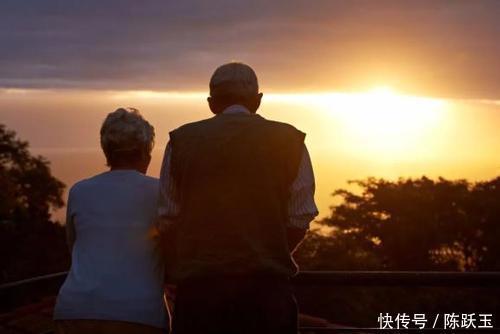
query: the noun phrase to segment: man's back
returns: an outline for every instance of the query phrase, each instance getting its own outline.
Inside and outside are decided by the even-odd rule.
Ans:
[[[173,331],[178,334],[191,333],[243,334],[250,333],[297,333],[297,307],[289,279],[297,269],[290,255],[304,236],[317,211],[314,201],[314,177],[308,152],[304,144],[304,134],[290,125],[266,120],[256,114],[263,94],[259,92],[257,77],[252,68],[243,63],[228,63],[217,68],[210,80],[210,95],[207,100],[211,111],[217,115],[213,118],[183,126],[171,132],[170,141],[165,152],[160,180],[160,194],[159,213],[167,256],[167,272],[169,277],[177,282],[176,306],[173,321]]]
[[[287,124],[267,120],[255,114],[240,113],[236,114],[220,114],[210,119],[186,125],[171,132],[172,158],[172,176],[179,196],[180,214],[177,225],[177,264],[173,276],[180,280],[191,277],[225,274],[238,274],[257,273],[290,276],[296,271],[286,239],[287,207],[290,186],[296,176],[302,152],[304,134]]]

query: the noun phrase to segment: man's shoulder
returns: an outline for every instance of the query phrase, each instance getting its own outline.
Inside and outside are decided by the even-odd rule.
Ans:
[[[280,130],[282,133],[296,135],[305,136],[305,133],[294,126],[288,123],[283,122],[274,120],[272,120],[261,117],[261,119],[263,119],[267,125],[273,129]]]
[[[250,120],[256,121],[255,126],[260,127],[267,128],[274,132],[279,132],[285,134],[305,136],[305,133],[299,130],[294,126],[288,123],[283,122],[269,119],[263,117],[259,115],[254,115],[256,116],[245,119]],[[196,136],[204,130],[209,130],[213,126],[217,126],[217,117],[215,116],[213,117],[193,122],[187,123],[171,131],[170,134],[171,138],[179,134],[191,136]]]
[[[200,127],[210,123],[214,118],[215,117],[210,117],[212,118],[209,118],[197,121],[186,123],[171,131],[170,130],[170,134],[173,134],[181,132],[190,132],[199,129]]]
[[[302,132],[293,125],[291,124],[275,120],[273,120],[261,117],[264,120],[269,124],[272,126],[273,126],[285,129],[291,131],[295,131]]]

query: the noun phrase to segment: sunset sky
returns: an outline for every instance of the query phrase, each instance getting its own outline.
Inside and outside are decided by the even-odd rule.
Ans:
[[[372,176],[392,178],[427,176],[481,180],[500,175],[500,18],[500,1],[425,1],[153,1],[4,1],[0,2],[0,121],[29,141],[33,150],[50,158],[55,175],[70,185],[78,179],[104,170],[104,160],[99,150],[98,130],[105,115],[120,106],[137,107],[156,128],[156,148],[149,174],[156,176],[169,131],[181,124],[211,116],[206,104],[209,76],[218,65],[233,60],[245,62],[256,68],[264,98],[260,113],[265,117],[287,122],[306,132],[317,180],[317,200],[323,217],[332,203],[330,195],[336,188],[347,186],[346,180]]]

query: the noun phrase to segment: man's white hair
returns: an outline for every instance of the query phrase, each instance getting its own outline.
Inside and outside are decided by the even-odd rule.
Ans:
[[[100,137],[101,146],[109,162],[109,158],[113,153],[126,152],[132,152],[142,150],[146,153],[150,154],[154,145],[154,139],[155,135],[153,126],[143,118],[137,109],[131,108],[120,108],[115,111],[108,114],[102,125],[100,133]]]
[[[219,96],[227,96],[245,98],[257,95],[259,90],[257,77],[253,69],[249,65],[239,62],[232,62],[220,66],[216,69],[211,78],[209,83],[210,89],[210,94],[212,97]]]

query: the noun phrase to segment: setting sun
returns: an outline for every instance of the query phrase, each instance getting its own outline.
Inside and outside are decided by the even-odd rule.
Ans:
[[[326,111],[332,114],[340,122],[343,134],[356,147],[363,150],[365,154],[375,154],[384,158],[396,154],[400,157],[404,157],[405,153],[415,154],[417,150],[423,148],[422,141],[428,140],[442,120],[446,102],[435,99],[410,96],[399,94],[387,87],[378,87],[368,92],[345,94],[337,94],[326,102]]]
[[[439,147],[439,128],[443,126],[447,118],[445,114],[449,108],[447,100],[413,96],[398,93],[394,90],[385,86],[380,86],[366,92],[342,92],[299,94],[272,94],[265,97],[272,102],[297,104],[316,109],[324,115],[321,126],[316,125],[317,129],[324,127],[323,140],[342,140],[344,146],[352,155],[369,157],[384,161],[403,160],[414,160],[437,152],[436,148],[430,151],[429,147]]]

